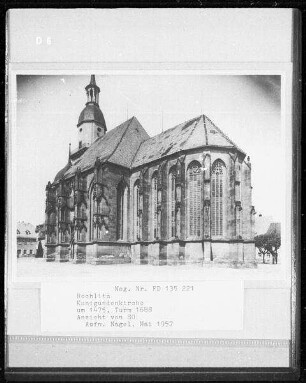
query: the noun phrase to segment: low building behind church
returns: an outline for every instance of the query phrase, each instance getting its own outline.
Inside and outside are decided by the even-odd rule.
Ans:
[[[17,258],[26,257],[34,257],[36,252],[36,239],[35,228],[32,224],[28,223],[21,221],[23,222],[17,222]]]
[[[170,265],[193,263],[239,267],[256,267],[254,237],[254,222],[255,210],[252,204],[251,163],[247,155],[206,116],[201,115],[167,130],[156,136],[150,137],[137,119],[133,117],[108,131],[103,114],[99,106],[99,89],[92,74],[90,83],[86,86],[87,102],[78,120],[78,148],[70,152],[67,164],[46,187],[46,239],[47,261],[52,261],[99,264],[132,262],[137,264]]]

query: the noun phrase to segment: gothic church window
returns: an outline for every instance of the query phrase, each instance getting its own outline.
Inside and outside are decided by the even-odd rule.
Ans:
[[[158,217],[158,213],[157,209],[158,203],[157,178],[157,173],[154,173],[151,184],[151,204],[152,224],[152,235],[153,239],[157,239],[158,233],[157,227]]]
[[[175,237],[176,233],[176,223],[175,202],[176,197],[175,188],[175,168],[171,168],[169,174],[169,179],[168,194],[169,196],[168,201],[169,201],[168,205],[169,211],[168,209],[168,214],[169,224],[168,229],[169,237],[171,238]]]
[[[139,181],[137,180],[134,185],[134,209],[133,213],[134,217],[133,219],[134,221],[134,239],[135,241],[140,240],[140,202],[139,185]]]
[[[85,191],[87,190],[87,185],[86,178],[84,177],[80,178],[79,178],[78,182],[79,188],[79,190],[84,192]]]
[[[60,211],[60,220],[63,222],[68,222],[69,220],[69,212],[67,208],[65,207],[64,209],[63,207]]]
[[[118,187],[117,192],[117,238],[120,240],[127,240],[127,192],[128,190],[126,185],[122,182],[121,182]]]
[[[86,242],[86,231],[85,227],[81,227],[83,228],[79,228],[77,234],[77,238],[79,242]]]
[[[56,243],[57,240],[56,233],[54,232],[51,234],[50,243]]]
[[[61,234],[61,242],[64,243],[69,243],[70,237],[69,239],[70,235],[69,237],[69,231],[70,230],[66,229],[62,231]]]
[[[101,196],[101,192],[100,187],[92,188],[91,197],[91,238],[94,240],[99,240],[104,239],[105,231],[104,224],[103,213],[105,213],[103,207],[104,207],[106,203],[105,199]],[[86,208],[84,203],[85,215],[86,213]],[[98,196],[95,195],[98,190]]]
[[[241,238],[241,231],[242,227],[241,222],[241,208],[242,207],[238,206],[236,208],[236,236],[240,238]]]
[[[82,203],[82,204],[78,206],[77,211],[78,214],[77,217],[82,219],[86,219],[86,207],[84,203]]]
[[[189,236],[196,237],[200,237],[202,233],[202,216],[201,212],[202,184],[202,177],[201,166],[199,162],[193,161],[188,168],[187,188],[188,202],[188,228]]]
[[[225,165],[221,160],[217,160],[213,165],[212,169],[211,182],[211,209],[212,231],[212,236],[223,236],[224,216],[224,199],[225,177]]]
[[[48,223],[52,225],[55,225],[56,223],[56,216],[55,212],[51,212],[50,216],[49,217],[49,221]]]

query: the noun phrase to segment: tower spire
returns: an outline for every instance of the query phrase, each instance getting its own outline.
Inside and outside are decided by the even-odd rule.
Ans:
[[[86,93],[87,97],[87,101],[85,107],[80,114],[77,126],[78,130],[78,147],[84,151],[84,147],[88,147],[99,137],[103,136],[107,130],[105,120],[102,112],[99,106],[99,97],[100,89],[96,83],[95,75],[91,75],[89,83],[85,88]],[[75,151],[72,154],[73,160],[75,157]]]
[[[91,75],[90,85],[96,85],[95,79],[95,75]]]
[[[161,123],[162,133],[164,130],[164,126],[163,128],[164,120],[163,122],[164,118],[163,109],[162,111],[161,119]]]
[[[85,88],[87,96],[87,104],[91,103],[99,105],[99,98],[100,88],[96,85],[95,76],[96,75],[91,75],[90,82]]]
[[[71,164],[71,143],[69,143],[69,148],[68,159],[68,163]]]

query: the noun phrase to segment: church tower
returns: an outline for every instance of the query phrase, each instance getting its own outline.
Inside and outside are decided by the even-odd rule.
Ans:
[[[78,130],[78,149],[89,147],[97,138],[103,136],[107,130],[104,117],[102,112],[99,106],[99,98],[100,88],[96,84],[95,75],[91,75],[90,83],[85,87],[87,98],[86,106],[80,114],[77,126]]]

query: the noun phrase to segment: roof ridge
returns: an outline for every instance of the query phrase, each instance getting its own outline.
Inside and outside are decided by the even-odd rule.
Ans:
[[[147,140],[142,141],[138,147],[138,148],[135,153],[132,159],[130,168],[132,168],[133,163],[136,157],[136,156],[138,153],[141,147],[144,143],[145,142],[151,138],[150,136]]]
[[[132,116],[132,118],[127,120],[111,129],[108,131],[102,136],[97,137],[95,141],[90,145],[88,149],[91,148],[92,145],[97,143],[99,141],[103,141],[108,135],[108,137],[112,134],[113,134],[115,130],[119,128],[124,124],[126,123],[133,118]]]
[[[213,122],[212,121],[210,118],[205,115],[203,115],[218,131],[222,136],[223,134],[223,137],[227,139],[235,148],[240,149],[238,150],[245,154],[245,152],[234,142],[220,129],[222,128],[220,128]]]
[[[206,124],[206,119],[205,119],[206,117],[203,113],[201,116],[203,120],[203,124],[205,137],[206,145],[208,145],[208,136]]]
[[[155,139],[160,136],[179,127],[180,126],[184,125],[193,121],[199,120],[202,116],[201,114],[200,116],[193,118],[190,119],[184,122],[174,126],[174,127],[168,129],[163,132],[160,133],[154,136],[150,137],[142,142],[139,146],[137,151],[136,152],[135,156],[133,158],[132,163],[133,165],[134,160],[142,145],[146,142],[151,139]],[[199,122],[200,121],[197,121],[197,125]]]
[[[167,133],[168,132],[186,124],[201,118],[201,114],[200,116],[193,118],[192,118],[181,123],[176,125],[175,126],[164,131],[154,136],[149,138],[149,139],[154,138],[155,138],[162,135]]]
[[[123,124],[128,122],[129,120],[129,122],[126,127],[118,143],[115,147],[114,149],[111,153],[107,158],[106,161],[109,161],[110,159],[113,155],[119,146],[123,139],[123,138],[125,135],[127,131],[130,126],[132,121],[135,117],[133,115],[133,117],[123,123]],[[119,124],[118,128],[120,126]]]
[[[187,137],[186,141],[188,141],[188,140],[191,136],[197,127],[200,121],[202,116],[199,116],[199,117],[186,122],[187,123],[193,120],[195,120],[193,121],[197,123],[195,125],[193,129],[194,130],[190,130],[192,131],[190,132],[188,137]]]

